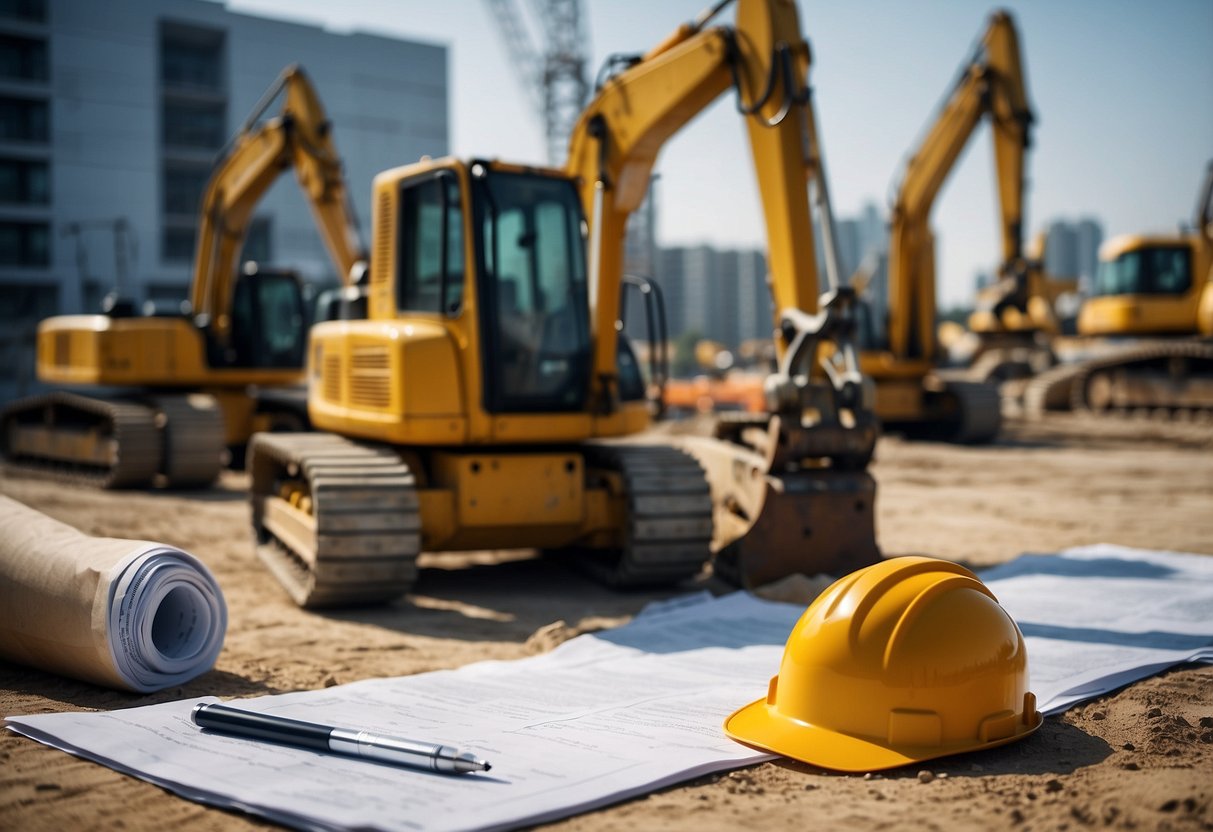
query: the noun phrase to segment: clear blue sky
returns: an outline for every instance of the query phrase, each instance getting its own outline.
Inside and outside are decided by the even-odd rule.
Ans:
[[[1138,230],[1168,230],[1190,217],[1203,167],[1213,152],[1213,0],[1013,0],[1005,5],[1016,16],[1037,123],[1029,167],[1028,222],[1032,232],[1056,218],[1099,217],[1107,235]],[[812,4],[799,0],[802,25],[815,50],[811,75],[836,214],[853,215],[870,199],[884,207],[897,166],[924,128],[993,6],[955,0],[861,0]],[[461,156],[494,156],[521,161],[544,161],[542,131],[482,0],[227,0],[230,9],[318,24],[337,31],[361,30],[442,43],[450,49],[451,151]],[[763,234],[742,126],[727,96],[667,145],[658,163],[661,179],[659,238],[664,245],[708,242],[718,246],[761,245]],[[941,194],[934,211],[941,300],[946,304],[967,302],[976,270],[990,270],[998,259],[995,195],[988,128],[982,128]],[[608,53],[644,51],[708,4],[708,0],[587,0],[594,73]],[[516,0],[525,16],[532,5]]]

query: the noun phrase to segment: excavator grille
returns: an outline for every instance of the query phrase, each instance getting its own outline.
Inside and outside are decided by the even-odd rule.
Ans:
[[[372,260],[372,280],[378,284],[385,285],[388,281],[389,272],[392,266],[393,232],[395,225],[393,214],[393,204],[390,194],[384,193],[379,196],[378,225],[375,231],[375,251]]]
[[[330,354],[324,357],[324,376],[323,381],[324,397],[332,403],[341,403],[341,391],[342,387],[341,380],[342,363],[339,355]]]
[[[63,367],[70,366],[71,360],[70,337],[70,333],[66,332],[59,332],[55,334],[53,351],[54,363],[56,366]]]
[[[389,359],[387,351],[381,348],[359,348],[354,350],[351,357],[350,380],[351,403],[360,406],[384,409],[390,406]]]

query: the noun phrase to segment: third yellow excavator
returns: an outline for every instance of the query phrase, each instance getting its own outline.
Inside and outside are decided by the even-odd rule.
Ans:
[[[1025,409],[1032,415],[1051,410],[1187,413],[1213,414],[1213,164],[1210,160],[1199,193],[1190,232],[1183,234],[1134,234],[1115,237],[1104,244],[1091,296],[1081,304],[1078,321],[1079,338],[1073,349],[1082,356],[1031,381],[1025,392]]]

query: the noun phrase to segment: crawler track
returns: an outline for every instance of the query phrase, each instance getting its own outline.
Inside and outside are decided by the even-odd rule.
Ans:
[[[1213,413],[1213,342],[1181,341],[1152,342],[1126,348],[1107,355],[1054,368],[1029,382],[1024,393],[1024,413],[1030,417],[1040,418],[1048,411],[1067,410],[1096,412],[1131,413],[1142,411],[1161,412],[1169,416],[1181,413]]]
[[[627,501],[627,517],[622,549],[609,552],[589,552],[583,560],[593,577],[614,586],[623,587],[671,584],[696,575],[709,559],[712,534],[712,502],[704,472],[694,458],[680,450],[664,446],[603,444],[587,446],[588,465],[599,470],[617,473]]]
[[[141,487],[151,485],[162,463],[162,443],[155,410],[143,404],[119,400],[106,400],[64,392],[55,392],[20,400],[11,404],[3,411],[0,437],[6,462],[15,468],[65,481],[81,483],[103,488]]]
[[[328,433],[256,434],[248,447],[248,468],[252,473],[252,514],[258,555],[297,603],[308,608],[361,605],[388,602],[407,592],[417,577],[416,558],[420,550],[420,513],[414,478],[409,468],[390,448],[359,443]]]
[[[104,399],[60,391],[16,401],[3,411],[3,452],[8,463],[16,468],[56,479],[104,488],[150,487],[159,482],[171,487],[198,487],[214,483],[222,467],[225,438],[224,415],[213,397],[203,394],[190,394]]]
[[[907,421],[894,420],[885,426],[890,430],[912,438],[963,444],[979,444],[991,442],[998,436],[1002,426],[1001,401],[998,387],[991,383],[970,381],[957,378],[944,378],[937,388],[928,388],[924,397],[926,413],[918,419]]]
[[[223,414],[214,398],[208,395],[190,394],[170,396],[157,396],[150,400],[158,414],[157,422],[161,427],[163,439],[163,460],[161,470],[168,486],[181,487],[204,486],[213,483],[217,479],[222,467],[226,433]]]
[[[996,438],[1001,428],[1001,399],[997,387],[989,383],[949,381],[946,386],[946,392],[954,395],[957,403],[958,418],[947,437],[948,441],[966,444],[975,444],[991,442]]]

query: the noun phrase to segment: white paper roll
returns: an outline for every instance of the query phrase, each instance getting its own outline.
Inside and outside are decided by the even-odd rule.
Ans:
[[[212,668],[222,647],[227,625],[227,608],[219,586],[205,565],[187,552],[160,543],[92,537],[0,495],[0,657],[110,687],[141,692],[153,691],[185,682]]]

